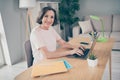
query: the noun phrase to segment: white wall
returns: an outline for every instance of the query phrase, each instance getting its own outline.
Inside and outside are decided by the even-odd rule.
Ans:
[[[82,16],[91,15],[107,15],[116,14],[120,14],[120,0],[80,0],[79,4],[80,2],[80,9],[77,13],[77,16],[82,17]]]
[[[25,33],[23,32],[25,32],[25,28],[23,24],[24,22],[24,20],[20,20],[26,16],[23,14],[21,15],[22,12],[26,13],[25,12],[25,10],[21,10],[20,11],[19,6],[18,4],[19,0],[0,0],[0,11],[3,19],[3,23],[6,35],[7,42],[8,44],[9,52],[11,63],[12,64],[16,63],[23,59],[24,59],[24,51],[23,46]],[[6,63],[7,65],[7,62]]]
[[[6,63],[10,65],[11,65],[11,61],[9,51],[7,42],[4,28],[1,14],[0,12],[0,51],[1,49],[0,55],[1,55],[0,59],[2,62],[3,64],[5,58]],[[5,63],[4,62],[4,64],[5,64]]]

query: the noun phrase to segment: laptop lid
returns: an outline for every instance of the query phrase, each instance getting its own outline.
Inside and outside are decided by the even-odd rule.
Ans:
[[[91,47],[88,53],[85,58],[87,58],[90,53],[92,53],[93,50],[96,44],[96,38],[92,43]]]
[[[96,43],[97,40],[99,36],[99,34],[97,34],[96,38],[93,40],[90,50],[88,54],[92,52]]]

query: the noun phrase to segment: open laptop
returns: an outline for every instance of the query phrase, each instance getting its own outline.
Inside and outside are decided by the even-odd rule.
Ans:
[[[92,52],[96,43],[97,38],[98,40],[99,35],[97,35],[96,40],[95,38],[90,48],[85,49],[83,52],[84,55],[72,54],[74,55],[67,56],[71,58],[76,58],[87,59],[88,55]],[[82,50],[82,49],[81,48],[81,50]]]

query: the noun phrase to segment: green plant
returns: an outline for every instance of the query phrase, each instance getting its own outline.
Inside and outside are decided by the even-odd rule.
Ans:
[[[65,29],[66,35],[64,36],[72,36],[67,33],[72,33],[70,29],[71,29],[71,25],[77,22],[78,20],[79,22],[79,17],[77,17],[75,16],[76,10],[77,12],[80,8],[79,0],[61,0],[59,4],[59,14],[60,26],[61,30]]]
[[[94,60],[97,58],[95,54],[91,53],[88,57],[89,59]]]

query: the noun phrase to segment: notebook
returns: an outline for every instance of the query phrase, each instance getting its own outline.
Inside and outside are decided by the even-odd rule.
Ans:
[[[32,68],[31,78],[32,77],[43,76],[51,74],[59,73],[63,72],[67,72],[68,70],[65,65],[64,62],[65,61],[54,61],[52,62],[48,62],[34,65]]]
[[[92,52],[96,43],[97,38],[98,40],[99,35],[99,33],[92,43],[91,47],[88,49],[88,48],[83,51],[84,50],[80,49],[82,50],[84,55],[72,54],[74,55],[67,56],[71,58],[76,58],[87,59],[87,58],[90,52],[91,53]],[[85,41],[85,43],[86,43],[86,42]]]

